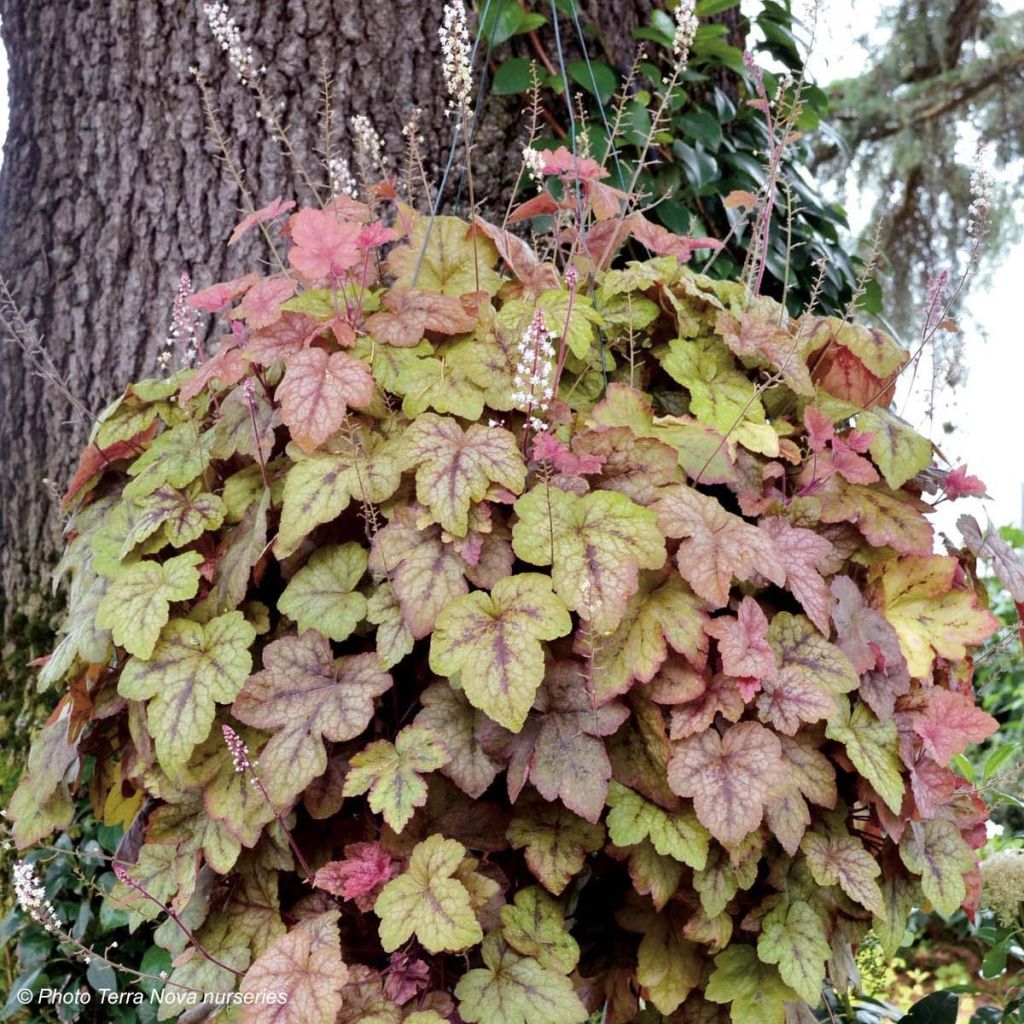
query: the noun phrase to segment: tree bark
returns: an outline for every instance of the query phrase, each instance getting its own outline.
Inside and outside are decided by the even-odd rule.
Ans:
[[[258,113],[258,103],[234,74],[206,25],[201,0],[0,0],[1,31],[10,62],[10,125],[0,182],[0,273],[45,338],[46,349],[70,391],[96,413],[129,381],[156,373],[156,357],[167,337],[172,303],[182,270],[191,272],[196,288],[230,277],[259,256],[259,239],[227,251],[224,242],[240,215],[241,198],[210,140],[190,65],[205,73],[247,184],[259,203],[281,194],[309,203],[311,198]],[[423,152],[431,178],[443,167],[451,137],[435,35],[444,5],[438,0],[252,0],[234,7],[243,34],[267,69],[263,82],[299,154],[318,179],[325,177],[318,157],[321,60],[333,75],[334,119],[339,154],[350,150],[352,114],[367,114],[384,137],[394,166],[402,151],[401,129],[415,104],[422,109]],[[54,496],[66,485],[90,424],[73,420],[66,396],[37,378],[20,348],[4,340],[0,350],[0,587],[9,613],[33,586],[60,547],[61,520]],[[497,198],[518,171],[522,125],[518,101],[492,101],[479,119],[473,155],[478,199]],[[601,38],[621,58],[627,51],[628,31],[647,15],[651,0],[604,0],[593,7]],[[571,25],[564,26],[567,48],[576,42]]]

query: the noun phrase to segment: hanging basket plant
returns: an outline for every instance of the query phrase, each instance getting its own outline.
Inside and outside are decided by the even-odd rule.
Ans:
[[[187,308],[216,314],[225,330],[195,368],[131,385],[101,416],[66,497],[69,543],[59,571],[71,595],[62,640],[40,670],[40,685],[64,690],[10,808],[15,841],[24,850],[66,825],[86,791],[97,815],[134,820],[114,860],[119,882],[109,898],[175,956],[161,1020],[204,998],[219,999],[224,1019],[248,1021],[569,1024],[658,1020],[780,1024],[802,1004],[817,1004],[825,978],[845,992],[855,947],[871,932],[890,953],[900,946],[911,907],[975,908],[986,806],[949,762],[996,726],[973,702],[970,652],[996,628],[966,551],[937,552],[929,515],[935,500],[978,489],[970,478],[933,467],[933,447],[889,409],[895,382],[911,356],[884,332],[811,312],[795,318],[744,281],[712,281],[686,262],[713,242],[677,237],[633,211],[596,163],[564,150],[537,155],[536,173],[557,182],[512,217],[550,216],[556,234],[540,254],[502,226],[415,214],[383,186],[365,203],[340,194],[321,210],[276,201],[238,227],[265,231],[279,264],[188,296]],[[616,255],[630,237],[652,254],[639,262]]]

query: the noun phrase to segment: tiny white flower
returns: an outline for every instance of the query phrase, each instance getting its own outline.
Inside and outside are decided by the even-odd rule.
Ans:
[[[472,91],[471,49],[464,0],[453,0],[445,5],[442,24],[438,31],[442,55],[442,71],[449,97],[449,112],[454,111],[460,118],[468,113]]]
[[[679,0],[675,10],[675,31],[673,41],[673,51],[677,58],[680,71],[687,65],[690,53],[699,24],[695,11],[696,4],[694,0]]]
[[[230,14],[227,3],[222,0],[214,0],[203,3],[203,10],[210,28],[215,38],[227,55],[229,61],[243,84],[248,85],[259,74],[265,72],[265,67],[257,70],[252,47],[246,45],[236,22]]]

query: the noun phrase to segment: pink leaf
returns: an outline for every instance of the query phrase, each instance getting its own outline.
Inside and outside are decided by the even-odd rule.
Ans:
[[[608,176],[609,172],[592,159],[573,154],[571,150],[563,146],[553,150],[543,151],[541,170],[544,175],[556,175],[574,181],[583,183],[597,181]]]
[[[827,445],[834,437],[834,428],[830,419],[814,406],[808,406],[804,412],[804,421],[808,435],[808,442],[812,451],[819,453],[824,451]]]
[[[758,524],[772,538],[786,571],[786,583],[811,620],[823,635],[829,636],[831,611],[834,601],[823,576],[834,555],[834,548],[830,541],[811,530],[792,526],[786,519],[769,517]]]
[[[247,291],[242,301],[234,311],[234,315],[239,319],[244,320],[253,331],[276,323],[282,316],[280,305],[293,296],[296,289],[296,282],[291,278],[278,276],[262,280]]]
[[[419,959],[415,959],[406,953],[398,952],[392,954],[383,989],[385,996],[398,1005],[404,1005],[429,986],[430,976],[430,969],[427,963]]]
[[[188,306],[214,313],[219,312],[228,306],[233,299],[244,293],[261,279],[256,273],[251,273],[226,282],[218,283],[186,297],[185,301]]]
[[[660,255],[674,255],[682,262],[688,262],[693,251],[701,249],[720,249],[723,243],[711,238],[694,238],[675,234],[649,220],[639,213],[635,213],[626,219],[633,237],[651,252]]]
[[[374,222],[363,227],[356,237],[356,246],[360,249],[368,249],[378,247],[397,238],[397,234],[393,229],[378,222]]]
[[[281,418],[291,431],[293,438],[304,451],[311,452],[335,432],[344,420],[349,406],[360,408],[370,405],[373,395],[374,383],[369,369],[365,364],[343,352],[331,354],[320,348],[311,348],[296,353],[288,359],[284,376],[277,389],[276,396],[281,406]]]
[[[928,702],[922,710],[911,712],[913,729],[920,736],[927,751],[940,765],[947,765],[953,756],[962,752],[969,744],[982,742],[998,729],[998,721],[976,706],[971,698],[964,694],[940,688],[933,688],[928,693]]]
[[[245,234],[258,225],[273,220],[295,207],[296,203],[290,200],[286,202],[279,196],[263,207],[249,214],[236,226],[228,240],[228,245],[233,247]]]
[[[775,654],[767,639],[768,621],[759,604],[752,598],[748,596],[743,598],[736,617],[722,616],[711,620],[705,626],[705,632],[716,639],[724,671],[735,678],[757,680],[774,674],[776,666]],[[755,686],[748,696],[744,693],[744,699],[749,700],[757,690]],[[741,684],[741,694],[745,690]]]
[[[397,863],[375,842],[361,842],[345,846],[345,859],[327,863],[315,873],[314,886],[347,900],[357,900],[372,893],[397,874]]]
[[[230,342],[222,345],[216,354],[202,363],[195,372],[182,386],[179,392],[179,402],[188,402],[197,395],[211,382],[215,380],[227,385],[237,383],[249,371],[249,364],[238,347]]]
[[[984,496],[987,492],[986,484],[979,478],[968,474],[967,465],[961,465],[948,473],[942,487],[944,494],[951,500],[956,500],[960,498],[974,496]]]
[[[340,219],[339,215],[329,210],[305,209],[293,215],[289,223],[291,236],[294,244],[289,253],[289,261],[298,272],[310,279],[319,279],[340,276],[346,270],[356,265],[362,258],[357,245],[360,229],[358,224],[350,220]]]

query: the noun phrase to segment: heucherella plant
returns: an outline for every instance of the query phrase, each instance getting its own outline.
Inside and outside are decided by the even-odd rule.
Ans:
[[[928,502],[978,491],[932,465],[934,448],[889,409],[895,381],[910,356],[885,332],[809,312],[798,318],[738,282],[714,281],[686,265],[692,251],[714,243],[671,235],[634,211],[594,161],[563,149],[538,155],[537,174],[563,183],[527,201],[510,220],[548,214],[557,227],[550,261],[501,226],[417,214],[384,182],[364,202],[341,192],[320,209],[276,201],[246,217],[233,238],[257,226],[274,238],[280,265],[190,294],[189,307],[217,315],[226,332],[198,367],[133,384],[101,416],[67,494],[69,607],[61,641],[40,670],[40,685],[67,691],[36,742],[10,809],[14,842],[27,849],[70,821],[85,758],[99,763],[87,791],[99,817],[112,794],[140,810],[118,856],[115,901],[174,955],[168,986],[226,996],[222,1018],[255,1023],[579,1024],[587,1019],[780,1024],[851,981],[853,950],[867,937],[894,951],[912,906],[976,907],[986,807],[949,762],[996,726],[973,702],[970,651],[995,629],[968,548],[936,554]],[[619,255],[630,236],[652,253],[640,262]],[[268,1005],[254,996],[273,990],[288,1000]]]

